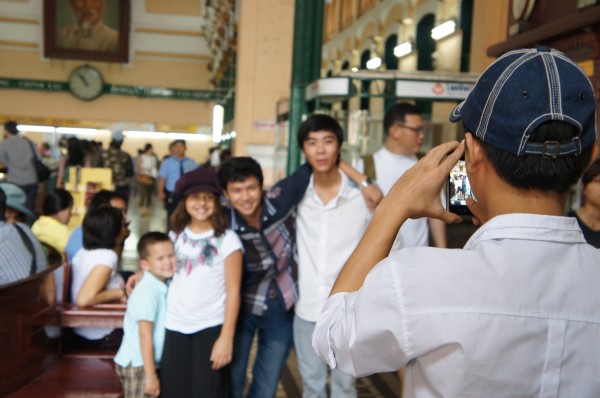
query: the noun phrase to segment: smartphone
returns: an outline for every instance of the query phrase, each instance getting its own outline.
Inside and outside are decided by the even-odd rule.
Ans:
[[[469,198],[475,199],[473,194],[471,188],[466,171],[465,161],[461,158],[449,173],[447,185],[447,210],[461,216],[473,216],[466,204],[466,199]]]

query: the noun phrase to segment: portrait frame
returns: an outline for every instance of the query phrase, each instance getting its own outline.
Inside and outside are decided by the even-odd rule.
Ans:
[[[110,39],[110,43],[104,43],[104,47],[110,45],[111,49],[101,48],[91,48],[97,44],[88,40],[85,48],[78,47],[78,45],[64,44],[62,32],[77,24],[77,19],[70,5],[73,0],[44,0],[44,57],[51,58],[72,59],[104,62],[125,63],[129,61],[130,2],[129,0],[104,0],[104,10],[101,21],[113,35]],[[119,36],[113,41],[115,30]],[[95,41],[101,43],[102,39]]]

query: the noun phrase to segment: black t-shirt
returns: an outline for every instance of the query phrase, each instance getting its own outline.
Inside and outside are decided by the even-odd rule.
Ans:
[[[596,231],[591,229],[585,224],[583,222],[577,215],[575,211],[573,211],[568,214],[568,216],[576,218],[579,225],[582,231],[587,242],[596,248],[600,248],[600,231]]]

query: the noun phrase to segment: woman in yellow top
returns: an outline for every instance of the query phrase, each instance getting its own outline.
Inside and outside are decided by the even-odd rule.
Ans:
[[[43,202],[42,209],[42,215],[33,225],[31,229],[35,236],[42,242],[56,249],[64,257],[65,248],[71,232],[70,228],[67,226],[70,218],[73,205],[73,198],[69,192],[63,189],[56,189],[56,190],[48,192]]]

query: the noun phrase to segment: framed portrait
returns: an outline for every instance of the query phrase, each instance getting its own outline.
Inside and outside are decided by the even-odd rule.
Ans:
[[[44,0],[44,56],[50,58],[78,59],[95,61],[124,63],[128,62],[129,49],[130,5],[130,0]]]

